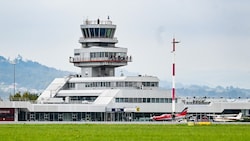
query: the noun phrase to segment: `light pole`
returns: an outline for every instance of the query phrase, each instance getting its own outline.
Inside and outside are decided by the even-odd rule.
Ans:
[[[14,81],[13,86],[13,90],[14,94],[12,95],[15,95],[15,66],[16,64],[15,59],[9,63],[13,64],[13,75],[14,79],[13,77]]]
[[[14,96],[15,94],[15,67],[16,63],[14,59],[14,65],[13,63],[14,69]]]

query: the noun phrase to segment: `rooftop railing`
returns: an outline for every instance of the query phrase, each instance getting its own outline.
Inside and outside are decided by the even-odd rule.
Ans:
[[[88,20],[88,19],[84,21],[85,26],[86,25],[97,24],[112,25],[112,21],[108,20],[98,20],[100,19],[94,20]]]
[[[125,57],[108,57],[92,58],[88,58],[74,57],[70,57],[69,60],[70,63],[84,63],[99,62],[111,62],[109,63],[115,62],[113,63],[117,62],[115,63],[124,62],[132,62],[132,56],[127,56]]]

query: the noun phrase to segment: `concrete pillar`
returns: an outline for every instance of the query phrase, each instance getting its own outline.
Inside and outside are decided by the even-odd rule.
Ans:
[[[18,108],[15,108],[14,119],[15,122],[18,122],[18,110],[19,112]]]

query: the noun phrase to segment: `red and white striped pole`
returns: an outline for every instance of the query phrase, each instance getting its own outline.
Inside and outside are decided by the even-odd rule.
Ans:
[[[175,112],[175,44],[177,43],[181,43],[179,41],[175,41],[175,38],[173,38],[173,43],[172,41],[173,47],[173,51],[172,49],[173,57],[172,72],[172,114],[176,113]]]

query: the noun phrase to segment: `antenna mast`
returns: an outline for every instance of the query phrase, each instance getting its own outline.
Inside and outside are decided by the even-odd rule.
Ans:
[[[175,112],[175,44],[180,43],[179,41],[175,41],[175,38],[173,38],[173,43],[172,41],[173,47],[173,51],[172,49],[173,57],[172,72],[172,114],[176,113]]]

